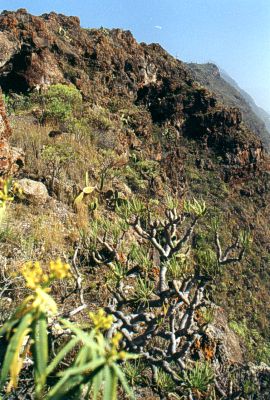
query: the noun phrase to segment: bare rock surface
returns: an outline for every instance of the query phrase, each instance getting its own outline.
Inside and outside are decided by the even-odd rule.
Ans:
[[[225,362],[229,364],[241,364],[243,361],[243,350],[239,338],[233,330],[229,328],[228,321],[225,311],[222,308],[218,307],[216,311],[213,323],[208,325],[207,330],[207,335],[220,345],[219,351],[222,352],[222,356]]]
[[[22,189],[24,198],[31,203],[38,205],[42,205],[46,203],[49,198],[49,195],[46,186],[41,182],[34,181],[30,179],[25,178],[23,179],[18,180],[18,183],[21,188]]]

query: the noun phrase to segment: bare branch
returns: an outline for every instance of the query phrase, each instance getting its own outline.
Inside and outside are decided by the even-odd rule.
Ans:
[[[71,271],[72,274],[75,279],[76,283],[76,290],[78,290],[79,294],[80,302],[82,306],[85,306],[84,293],[84,291],[82,283],[82,277],[80,272],[77,266],[77,259],[79,247],[78,245],[77,248],[76,248],[73,256],[72,263],[73,271]]]

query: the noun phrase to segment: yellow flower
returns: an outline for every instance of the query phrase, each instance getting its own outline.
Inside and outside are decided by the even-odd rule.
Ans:
[[[109,330],[113,322],[113,316],[111,315],[106,315],[105,311],[102,309],[101,309],[96,313],[90,312],[89,315],[93,323],[96,330]]]
[[[26,286],[31,289],[34,290],[41,287],[41,285],[48,282],[48,275],[44,273],[42,268],[39,262],[37,261],[33,263],[31,260],[23,265],[21,272],[26,282]]]
[[[5,206],[6,202],[11,201],[13,201],[14,198],[9,194],[11,187],[10,181],[9,180],[5,180],[1,179],[0,182],[0,187],[2,187],[2,189],[0,191],[0,204],[3,208]]]
[[[117,348],[119,346],[119,342],[120,342],[123,336],[122,333],[118,332],[116,333],[114,333],[116,334],[112,337],[111,342],[114,348]]]
[[[55,261],[50,261],[49,267],[51,275],[50,273],[50,278],[63,279],[67,277],[70,276],[70,268],[69,264],[63,263],[59,258]]]
[[[40,288],[49,283],[50,280],[55,279],[62,279],[69,276],[70,266],[64,263],[59,259],[55,261],[50,261],[49,268],[50,274],[45,273],[41,265],[38,261],[34,262],[30,261],[25,263],[22,268],[21,272],[26,282],[27,287],[33,290]]]
[[[108,356],[110,360],[118,360],[116,359],[124,360],[126,357],[127,353],[124,351],[118,351],[119,345],[123,337],[122,333],[118,332],[116,332],[110,341],[110,347],[109,351]]]
[[[124,351],[120,351],[118,355],[119,359],[121,360],[125,360],[127,355],[128,354]]]

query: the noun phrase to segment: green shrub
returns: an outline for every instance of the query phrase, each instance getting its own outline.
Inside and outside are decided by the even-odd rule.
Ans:
[[[154,283],[150,281],[146,281],[139,277],[134,288],[134,299],[136,303],[142,304],[147,306],[154,292]]]
[[[79,116],[82,110],[82,97],[78,89],[73,86],[66,85],[60,84],[51,85],[46,92],[42,93],[39,98],[39,102],[44,106],[44,117],[46,121],[50,120],[54,122],[61,123],[67,122],[73,117]]]
[[[173,380],[172,377],[161,369],[157,369],[156,378],[156,385],[159,390],[160,391],[167,394],[171,392],[174,392],[176,388],[176,385]]]
[[[128,381],[132,387],[145,383],[146,379],[146,376],[144,375],[145,371],[147,368],[146,364],[140,359],[136,360],[132,360],[125,363],[124,366],[123,370]]]
[[[185,253],[180,253],[175,255],[169,260],[168,265],[168,276],[173,280],[178,280],[183,279],[184,276],[185,278],[189,268],[188,261],[188,257]]]

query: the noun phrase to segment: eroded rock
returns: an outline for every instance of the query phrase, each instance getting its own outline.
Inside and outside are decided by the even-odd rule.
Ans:
[[[101,103],[114,96],[143,107],[135,114],[128,115],[128,124],[137,136],[151,138],[152,123],[163,124],[176,128],[179,134],[198,141],[206,148],[210,147],[232,168],[232,174],[238,174],[237,168],[248,171],[258,167],[263,157],[261,140],[243,124],[241,114],[237,108],[221,105],[213,94],[195,82],[186,66],[180,61],[171,56],[157,44],[138,44],[130,32],[117,29],[81,29],[79,19],[75,17],[67,17],[61,14],[51,13],[36,17],[21,9],[16,12],[3,12],[0,16],[0,47],[3,51],[0,60],[0,83],[5,91],[26,92],[33,89],[42,90],[55,83],[72,83],[80,90],[85,98],[90,99],[93,104]]]

